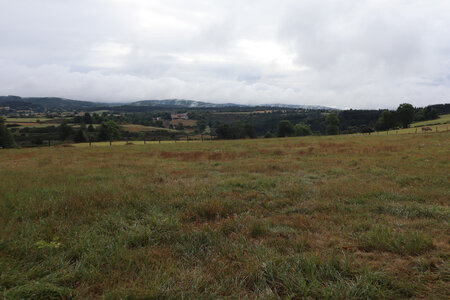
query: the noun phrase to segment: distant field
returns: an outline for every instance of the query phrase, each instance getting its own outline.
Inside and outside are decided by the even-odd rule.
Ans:
[[[197,120],[185,120],[181,119],[179,120],[171,120],[169,123],[170,125],[175,126],[181,123],[186,127],[195,127],[197,124]]]
[[[259,110],[257,111],[251,111],[233,112],[214,112],[213,114],[219,115],[224,114],[241,114],[245,115],[252,114],[272,113],[274,111],[272,110]]]
[[[6,122],[11,123],[37,123],[38,119],[41,123],[42,122],[48,121],[53,119],[45,118],[6,118]]]
[[[161,140],[161,142],[157,141],[146,141],[145,143],[146,145],[157,144],[173,144],[184,143],[189,142],[187,143],[196,142],[202,142],[197,140],[196,141],[188,140],[190,141],[182,140],[177,140],[176,142],[172,140]],[[116,146],[120,147],[125,146],[140,145],[144,145],[144,141],[130,141],[128,145],[127,145],[126,145],[126,141],[112,141],[112,146],[116,147]],[[92,142],[91,145],[93,147],[101,147],[110,146],[110,142]],[[89,147],[89,143],[73,143],[75,144],[70,144],[76,147]]]
[[[439,118],[435,120],[430,120],[421,122],[417,122],[412,124],[411,127],[430,126],[430,125],[443,124],[450,124],[450,114],[445,114],[447,115],[443,115],[439,116]]]
[[[4,299],[402,299],[449,299],[450,241],[450,132],[429,134],[344,136],[172,143],[106,147],[58,147],[0,150],[0,292]]]
[[[39,123],[31,123],[13,122],[8,122],[5,124],[15,124],[20,126],[18,127],[46,127],[54,125],[54,126],[58,126],[58,124]]]
[[[132,132],[144,132],[163,131],[167,131],[176,132],[176,130],[173,130],[165,128],[148,126],[132,124],[127,124],[129,125],[121,125],[124,131],[125,130]]]
[[[384,135],[385,134],[394,135],[398,133],[399,134],[412,134],[416,133],[421,134],[429,134],[427,132],[423,132],[420,127],[418,127],[417,123],[413,123],[410,128],[401,129],[395,130],[389,130],[389,132],[383,131],[377,132],[372,134]],[[439,124],[441,125],[436,125],[430,126],[432,125],[426,125],[431,128],[432,133],[436,132],[436,127],[438,132],[450,131],[450,124]],[[425,126],[424,124],[422,127]]]

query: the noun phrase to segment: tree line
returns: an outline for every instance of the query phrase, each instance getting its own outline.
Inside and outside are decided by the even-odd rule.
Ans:
[[[396,111],[392,111],[386,110],[382,112],[380,117],[375,125],[375,130],[380,131],[392,129],[400,127],[404,128],[408,128],[410,124],[414,121],[421,121],[437,119],[438,117],[437,111],[432,107],[428,106],[424,108],[415,108],[410,104],[404,103],[400,104]]]
[[[450,106],[446,104],[429,106],[422,108],[416,108],[407,103],[403,103],[395,110],[347,110],[334,112],[326,111],[307,111],[279,110],[266,113],[236,114],[215,114],[209,111],[195,111],[189,112],[189,118],[197,120],[197,127],[193,133],[198,134],[204,133],[207,128],[209,133],[219,139],[233,139],[254,138],[258,136],[271,137],[281,137],[304,136],[315,134],[325,134],[330,135],[363,132],[383,131],[402,127],[406,128],[414,121],[432,120],[438,118],[438,113],[446,113]],[[148,119],[152,123],[147,125],[158,125],[153,123],[157,115],[169,119],[171,114],[159,112],[155,114],[145,113],[133,115],[119,115],[104,113],[100,114],[87,112],[83,115],[75,116],[71,119],[65,119],[58,126],[14,128],[14,134],[7,128],[15,125],[13,124],[6,125],[5,120],[0,118],[0,147],[7,148],[16,146],[15,138],[19,144],[26,143],[33,145],[40,145],[45,140],[73,141],[79,143],[93,141],[111,141],[123,138],[140,139],[147,138],[146,133],[130,133],[122,130],[120,124],[146,123]],[[177,126],[179,133],[161,131],[159,134],[165,139],[176,139],[177,135],[186,137],[182,126]],[[75,127],[69,124],[74,123],[79,125]]]

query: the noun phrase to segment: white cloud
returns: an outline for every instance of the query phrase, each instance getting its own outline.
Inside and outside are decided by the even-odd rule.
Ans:
[[[120,101],[146,99],[183,98],[216,102],[317,104],[338,107],[369,108],[394,107],[405,101],[418,105],[447,102],[450,89],[450,2],[433,0],[428,1],[330,0],[308,1],[235,1],[168,0],[164,1],[127,0],[81,0],[77,1],[35,0],[8,1],[0,0],[0,94],[14,94],[26,96],[54,96],[101,101]]]

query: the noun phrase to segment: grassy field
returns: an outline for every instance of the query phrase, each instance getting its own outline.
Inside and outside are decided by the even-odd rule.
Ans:
[[[438,119],[434,120],[430,120],[421,122],[417,122],[412,124],[411,127],[417,127],[434,125],[439,124],[450,124],[450,114],[445,114],[447,115],[440,115]]]
[[[20,126],[16,126],[21,128],[30,127],[34,128],[39,127],[57,126],[60,124],[56,124],[40,123],[19,123],[15,122],[11,123],[12,122],[8,122],[5,124],[12,124],[18,125]]]
[[[320,137],[156,144],[92,148],[61,147],[0,150],[0,292],[5,299],[233,299],[239,298],[268,299],[331,298],[337,299],[416,298],[439,299],[449,298],[450,225],[450,132],[418,135],[388,135]]]
[[[373,133],[371,134],[379,135],[383,135],[387,134],[391,135],[400,134],[422,134],[422,131],[420,127],[426,126],[430,127],[430,128],[433,133],[437,131],[440,132],[450,131],[450,124],[446,124],[432,125],[434,126],[428,125],[416,125],[420,123],[413,123],[410,128],[403,128],[396,130],[382,131]],[[425,132],[424,132],[423,134],[429,134]],[[435,122],[438,120],[434,120]]]
[[[49,121],[53,119],[45,118],[46,117],[41,118],[38,118],[34,117],[32,118],[6,118],[6,122],[9,123],[37,123],[38,119],[41,122]]]
[[[133,124],[128,124],[126,125],[121,125],[122,129],[131,132],[146,132],[163,131],[176,132],[178,131],[170,129],[158,127],[148,126]]]
[[[172,140],[161,140],[160,142],[158,141],[146,141],[145,144],[144,143],[144,141],[130,141],[128,145],[126,141],[113,141],[111,145],[113,147],[121,147],[125,146],[129,147],[131,146],[142,145],[168,144],[180,144],[187,143],[187,141],[185,140],[177,140],[176,142]],[[103,141],[101,142],[92,142],[91,145],[93,147],[109,147],[110,143],[107,141]],[[81,148],[90,146],[89,143],[73,143],[75,144],[70,144],[70,146],[77,147]],[[188,143],[197,142],[202,142],[199,140],[189,140]],[[205,142],[211,142],[210,140],[206,141],[205,139]]]

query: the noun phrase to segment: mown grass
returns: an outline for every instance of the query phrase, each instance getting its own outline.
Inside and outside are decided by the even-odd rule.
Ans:
[[[6,299],[206,299],[229,298],[274,299],[325,298],[338,299],[429,298],[448,299],[449,244],[449,165],[450,133],[424,135],[318,137],[184,143],[152,143],[132,146],[17,149],[0,151],[0,293]]]

